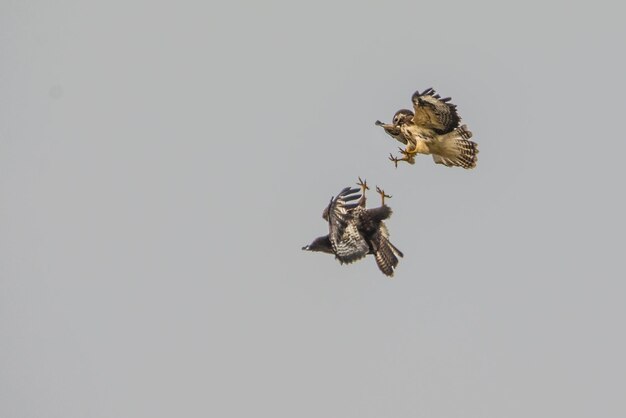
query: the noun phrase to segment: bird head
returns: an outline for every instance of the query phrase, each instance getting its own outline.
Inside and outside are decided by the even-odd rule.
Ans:
[[[333,253],[332,246],[329,239],[328,235],[319,237],[314,240],[309,244],[302,247],[302,250],[316,252]]]
[[[409,120],[414,116],[413,112],[407,109],[401,109],[394,114],[393,120],[393,124],[396,125],[401,125],[408,121]]]

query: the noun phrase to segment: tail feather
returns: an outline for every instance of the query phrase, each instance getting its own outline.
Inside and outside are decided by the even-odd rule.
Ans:
[[[393,278],[394,270],[398,266],[399,260],[396,255],[403,257],[402,252],[395,247],[386,239],[382,239],[378,248],[374,255],[377,264],[382,273]]]
[[[387,241],[387,242],[393,251],[396,255],[402,258],[404,257],[404,254],[396,247],[392,244],[390,243],[392,242]]]
[[[448,166],[458,166],[467,169],[473,168],[477,165],[478,144],[469,140],[472,136],[472,132],[468,130],[466,124],[447,134],[441,136],[440,152],[433,154],[433,158],[436,163]]]

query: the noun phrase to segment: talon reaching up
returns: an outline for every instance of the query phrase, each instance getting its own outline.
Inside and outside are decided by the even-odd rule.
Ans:
[[[376,186],[376,190],[381,196],[381,206],[384,206],[385,204],[384,200],[386,199],[384,198],[392,198],[392,196],[390,195],[385,194],[384,190]]]
[[[359,206],[365,207],[366,199],[365,191],[370,189],[369,188],[366,180],[362,180],[359,176],[358,178],[358,182],[356,184],[361,187],[361,197],[359,201]]]
[[[369,190],[369,188],[366,180],[362,180],[359,176],[358,178],[358,182],[356,184],[362,188],[361,192],[364,196],[366,190]]]
[[[332,254],[342,264],[348,264],[364,258],[367,254],[372,254],[380,271],[388,277],[392,277],[399,262],[399,257],[403,257],[403,253],[389,241],[389,232],[385,222],[392,215],[392,209],[385,205],[375,208],[367,209],[351,202],[359,198],[359,189],[347,187],[332,199],[321,215],[328,225],[328,234],[317,238],[302,248],[302,250]],[[366,182],[359,179],[359,185],[365,190],[367,189]],[[390,197],[377,187],[377,191],[384,197]]]

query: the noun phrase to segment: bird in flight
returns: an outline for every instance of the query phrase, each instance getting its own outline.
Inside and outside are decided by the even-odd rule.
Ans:
[[[376,188],[381,197],[381,207],[366,209],[366,203],[365,190],[369,190],[367,183],[359,178],[360,189],[348,187],[342,189],[336,197],[331,198],[330,202],[323,212],[322,217],[328,222],[329,234],[316,238],[311,244],[304,246],[302,250],[334,254],[336,259],[342,264],[354,262],[363,258],[368,254],[373,254],[379,268],[383,274],[392,277],[399,261],[397,257],[403,257],[403,253],[390,242],[388,229],[383,221],[391,216],[392,212],[391,208],[385,204],[385,198],[392,198],[380,188]]]
[[[451,97],[442,98],[431,87],[422,92],[417,91],[412,95],[413,110],[402,109],[395,113],[392,123],[388,124],[378,121],[374,124],[382,127],[388,135],[406,145],[405,149],[400,148],[402,159],[389,154],[396,167],[401,160],[411,164],[415,164],[415,154],[431,154],[435,163],[444,165],[449,167],[456,166],[468,169],[474,168],[477,162],[478,144],[470,140],[473,134],[468,129],[466,125],[459,126],[461,119],[456,110],[456,105],[450,103]]]

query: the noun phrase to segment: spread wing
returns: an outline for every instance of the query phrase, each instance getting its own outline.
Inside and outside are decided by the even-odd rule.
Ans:
[[[353,212],[359,203],[349,203],[362,197],[359,193],[360,189],[346,187],[337,196],[331,200],[327,209],[327,218],[329,225],[329,236],[332,247],[337,259],[342,263],[350,263],[359,260],[367,255],[369,248],[367,243],[359,230],[359,218],[354,216]]]
[[[421,93],[417,91],[413,94],[412,99],[414,107],[414,123],[419,126],[433,130],[440,134],[451,132],[454,128],[458,127],[461,119],[457,113],[455,104],[450,103],[451,97],[442,98],[436,93],[434,89],[430,88]]]

